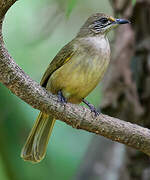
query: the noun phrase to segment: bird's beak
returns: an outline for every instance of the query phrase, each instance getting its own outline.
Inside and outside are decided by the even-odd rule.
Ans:
[[[115,24],[125,24],[130,23],[130,21],[123,19],[116,19],[115,22]]]

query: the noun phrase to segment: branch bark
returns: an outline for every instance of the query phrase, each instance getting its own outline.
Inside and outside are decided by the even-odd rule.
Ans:
[[[13,93],[34,108],[46,113],[54,116],[58,119],[65,122],[75,128],[81,129],[101,135],[110,139],[124,144],[139,150],[145,153],[150,156],[150,130],[134,124],[128,122],[122,121],[116,118],[101,114],[95,118],[93,114],[86,108],[81,106],[68,103],[64,105],[58,102],[57,97],[48,92],[37,83],[30,78],[15,62],[8,52],[4,45],[2,34],[2,24],[4,16],[7,11],[15,2],[15,0],[0,0],[0,82],[4,84]]]

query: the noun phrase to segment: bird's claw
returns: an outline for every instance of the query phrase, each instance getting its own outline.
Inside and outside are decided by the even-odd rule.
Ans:
[[[91,111],[92,112],[93,112],[96,117],[100,114],[96,108],[92,105],[90,106],[89,107]]]
[[[96,115],[94,116],[98,116],[100,114],[96,108],[86,100],[85,99],[81,100],[88,106],[91,111],[92,112]]]
[[[63,95],[61,90],[59,91],[58,92],[58,96],[59,102],[63,103],[63,104],[67,103],[67,101],[65,97]]]

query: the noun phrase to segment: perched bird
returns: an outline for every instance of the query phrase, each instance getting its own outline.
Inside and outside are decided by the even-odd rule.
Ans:
[[[82,102],[88,105],[91,110],[96,114],[98,113],[95,108],[84,99],[97,85],[101,80],[108,66],[110,59],[110,49],[109,42],[106,35],[113,28],[121,24],[125,24],[130,22],[128,20],[120,19],[116,19],[110,16],[106,15],[102,13],[96,13],[88,18],[84,25],[83,25],[75,38],[61,49],[52,61],[48,67],[42,79],[40,84],[52,93],[57,95],[62,103],[68,102],[78,104]],[[47,146],[49,139],[51,133],[55,122],[55,118],[47,114],[40,112],[34,125],[21,152],[21,157],[25,160],[33,162],[40,162],[44,158],[46,151]]]

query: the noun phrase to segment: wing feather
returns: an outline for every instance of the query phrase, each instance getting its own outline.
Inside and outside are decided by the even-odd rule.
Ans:
[[[42,78],[40,84],[41,86],[46,87],[46,85],[48,81],[48,80],[54,71],[55,71],[70,60],[73,55],[74,55],[75,51],[76,51],[74,46],[72,45],[74,44],[72,40],[71,42],[70,42],[62,48],[54,58],[49,65]]]

